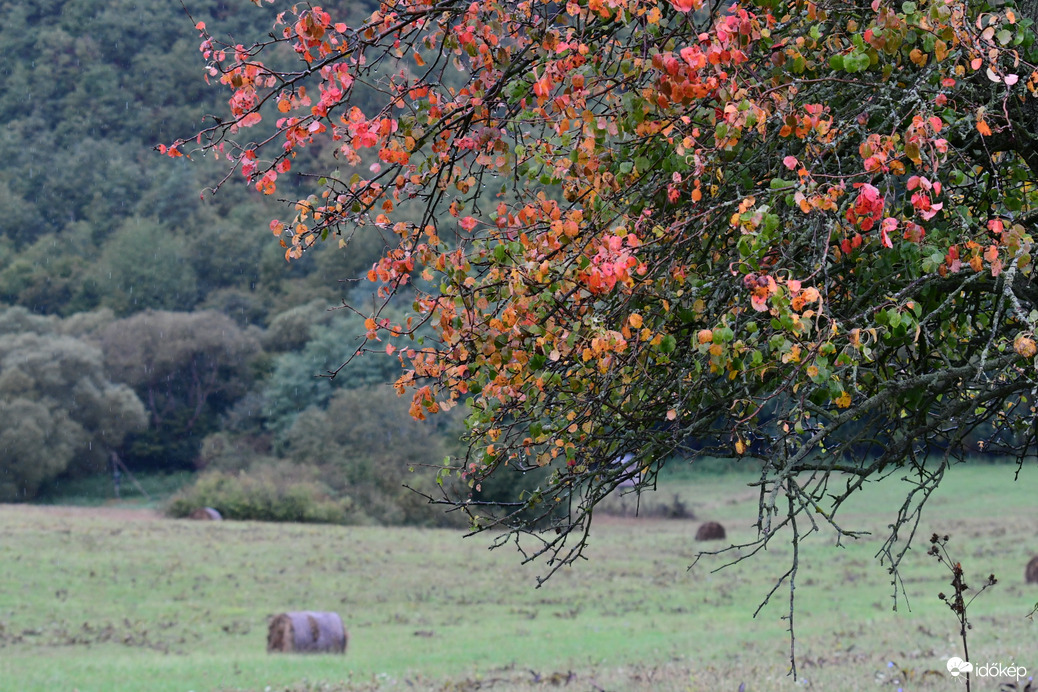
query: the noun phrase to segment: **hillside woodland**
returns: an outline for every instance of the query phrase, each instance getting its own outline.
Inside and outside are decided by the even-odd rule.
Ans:
[[[364,334],[363,318],[341,309],[343,296],[357,294],[352,279],[365,273],[383,252],[377,237],[340,248],[331,243],[291,264],[265,226],[278,202],[240,187],[212,196],[205,189],[220,180],[220,162],[173,160],[155,153],[157,144],[198,128],[205,115],[226,110],[226,95],[206,83],[194,23],[205,20],[229,37],[262,35],[271,26],[272,14],[247,2],[189,0],[184,5],[156,0],[43,0],[34,3],[0,2],[0,46],[8,57],[0,78],[0,334],[0,410],[8,422],[0,433],[5,473],[0,480],[0,501],[30,501],[46,484],[111,471],[112,453],[133,472],[198,471],[200,481],[172,506],[183,514],[201,503],[218,505],[229,516],[371,523],[442,523],[447,520],[404,487],[424,482],[408,470],[422,464],[440,464],[458,442],[457,422],[418,426],[387,384],[395,379],[396,360],[371,354],[333,380],[319,375],[337,367]]]

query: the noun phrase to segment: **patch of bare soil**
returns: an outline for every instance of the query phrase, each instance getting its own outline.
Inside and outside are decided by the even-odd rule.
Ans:
[[[158,520],[163,518],[159,512],[153,509],[118,506],[99,506],[91,507],[48,505],[6,504],[0,504],[0,510],[17,512],[25,516],[35,514],[52,517],[94,517],[107,518],[125,521]]]

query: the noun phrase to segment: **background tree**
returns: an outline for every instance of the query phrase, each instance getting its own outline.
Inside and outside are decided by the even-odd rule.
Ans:
[[[198,280],[184,253],[184,246],[172,236],[170,228],[157,221],[134,218],[128,220],[113,233],[112,243],[107,243],[90,277],[103,297],[101,303],[122,315],[129,315],[144,309],[162,310],[191,309],[198,300]]]
[[[274,32],[254,45],[229,45],[198,23],[210,78],[230,88],[229,113],[201,132],[201,146],[177,141],[161,150],[172,157],[219,149],[255,190],[271,195],[297,172],[314,187],[269,227],[295,259],[324,238],[376,233],[395,240],[368,275],[385,303],[406,293],[414,309],[402,320],[364,307],[371,347],[397,353],[407,368],[397,387],[410,391],[417,419],[464,403],[469,406],[469,455],[453,469],[473,486],[506,468],[555,467],[539,490],[497,507],[448,496],[469,513],[475,526],[522,530],[531,510],[572,509],[533,551],[563,565],[581,554],[594,505],[628,480],[650,485],[663,462],[681,452],[751,458],[761,472],[757,548],[781,535],[794,545],[825,523],[850,536],[836,518],[840,505],[870,480],[904,470],[918,483],[896,514],[883,557],[895,571],[920,508],[971,432],[994,420],[986,447],[1022,460],[1035,451],[1034,385],[1038,298],[1032,278],[1034,199],[1034,18],[1009,3],[767,0],[739,3],[669,0],[482,2],[391,0],[357,23],[310,5],[278,15]],[[437,337],[420,345],[407,340],[420,325],[430,325]],[[637,465],[613,464],[630,453]]]
[[[56,321],[34,317],[21,308],[0,311],[0,414],[5,422],[0,434],[0,447],[4,460],[4,472],[0,479],[0,499],[8,501],[33,497],[41,484],[63,473],[86,473],[106,469],[109,451],[119,447],[127,435],[146,426],[147,420],[142,403],[129,387],[111,381],[105,371],[102,353],[97,347],[83,340],[60,333]]]
[[[266,226],[278,203],[250,188],[229,189],[217,198],[198,198],[203,185],[221,174],[222,161],[193,162],[156,158],[151,149],[157,143],[197,126],[203,113],[218,112],[223,96],[199,79],[198,49],[182,5],[155,0],[115,0],[98,6],[76,0],[49,0],[29,5],[0,1],[0,49],[8,58],[0,75],[0,193],[0,304],[21,306],[37,314],[96,320],[105,306],[123,318],[148,310],[213,310],[228,315],[240,328],[262,329],[284,311],[318,299],[322,310],[339,303],[343,278],[372,265],[386,242],[375,234],[341,249],[331,244],[298,262],[287,263],[278,244],[257,242],[270,234]],[[224,426],[224,407],[247,386],[262,390],[270,359],[306,346],[297,334],[293,345],[276,345],[241,369],[227,368],[218,373],[231,397],[218,396],[191,428],[199,437],[181,434],[193,414],[186,406],[166,417],[164,425],[131,435],[129,462],[161,469],[190,466],[203,436]],[[270,28],[268,12],[250,4],[210,0],[192,0],[186,5],[196,19],[218,24],[230,35],[261,34]],[[50,325],[56,332],[101,346],[99,322],[82,333],[61,320]],[[374,11],[376,4],[348,3],[353,8]]]
[[[201,439],[215,427],[218,415],[246,390],[249,377],[249,358],[259,350],[255,334],[240,328],[229,316],[211,311],[188,313],[148,311],[109,324],[99,333],[106,360],[113,379],[135,388],[147,408],[151,426],[147,433],[136,436],[129,446],[128,455],[139,464],[162,468],[187,468],[193,466]]]
[[[431,490],[431,478],[411,475],[410,469],[441,462],[450,450],[444,430],[414,421],[408,413],[408,404],[386,386],[369,386],[337,390],[325,408],[312,407],[303,412],[280,438],[282,456],[315,467],[323,480],[341,495],[350,498],[354,507],[370,521],[393,525],[449,525],[451,520],[407,487],[417,485],[427,492]],[[441,421],[449,428],[449,421]]]
[[[399,363],[382,353],[372,353],[361,359],[343,377],[334,379],[329,376],[339,368],[344,350],[354,350],[364,345],[366,332],[364,319],[352,313],[338,311],[329,314],[327,304],[311,302],[297,309],[283,312],[272,322],[266,336],[270,346],[287,346],[299,339],[301,346],[275,357],[263,393],[267,401],[266,416],[269,428],[279,432],[287,430],[304,410],[313,406],[324,409],[337,389],[391,384],[399,374]],[[314,321],[306,330],[299,326],[299,321],[308,317]]]

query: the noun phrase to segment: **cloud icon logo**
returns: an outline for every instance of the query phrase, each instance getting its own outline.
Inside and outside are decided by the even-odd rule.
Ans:
[[[973,672],[973,664],[958,657],[952,657],[947,662],[947,668],[951,675],[956,677],[963,673]]]

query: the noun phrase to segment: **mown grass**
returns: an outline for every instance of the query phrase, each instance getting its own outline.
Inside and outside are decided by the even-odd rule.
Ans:
[[[874,534],[837,549],[831,531],[814,536],[801,550],[797,610],[799,682],[788,678],[788,591],[780,590],[755,620],[751,615],[774,581],[788,567],[789,550],[777,547],[717,574],[721,558],[707,558],[688,571],[701,545],[692,540],[698,522],[604,518],[592,531],[588,560],[560,572],[540,589],[533,588],[544,565],[523,565],[512,548],[487,551],[488,537],[464,538],[451,531],[175,521],[99,515],[95,510],[0,506],[0,690],[177,690],[537,689],[680,690],[761,690],[948,689],[960,684],[944,671],[947,657],[961,653],[953,616],[936,597],[950,577],[925,551],[930,532],[951,534],[950,548],[972,584],[993,571],[1001,582],[971,605],[970,659],[1038,668],[1038,632],[1027,616],[1038,600],[1038,587],[1023,584],[1023,567],[1037,550],[1033,468],[1014,484],[1011,467],[954,468],[933,499],[903,573],[908,602],[892,613],[890,576],[872,559],[904,491],[895,480],[871,487],[844,515],[845,524]],[[675,493],[701,518],[722,521],[736,543],[752,538],[756,496],[744,476],[715,476],[672,482],[644,502],[669,501]],[[268,655],[264,650],[268,615],[298,608],[341,612],[352,636],[347,656]],[[981,681],[976,689],[997,689],[993,681]]]

